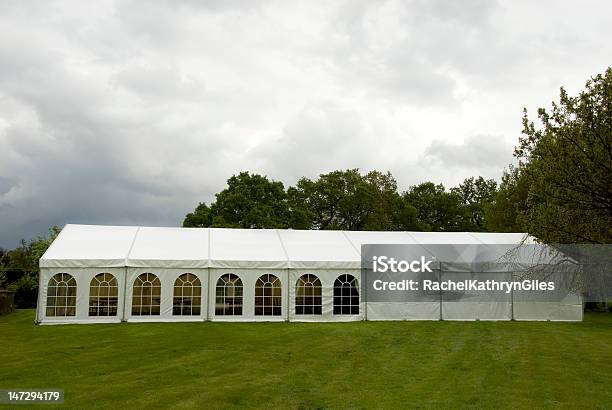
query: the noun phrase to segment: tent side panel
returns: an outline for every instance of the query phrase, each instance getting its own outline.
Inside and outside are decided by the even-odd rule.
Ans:
[[[512,320],[512,293],[503,291],[485,291],[479,290],[475,291],[456,292],[442,293],[442,320],[458,320],[462,321],[479,320]],[[443,272],[441,277],[442,281],[451,280],[468,280],[477,279],[481,281],[491,280],[494,281],[512,281],[512,274],[503,272],[498,273],[482,272],[475,274],[471,272]]]
[[[181,268],[135,268],[131,267],[127,269],[126,306],[125,318],[129,322],[158,322],[205,321],[207,312],[206,308],[208,301],[208,278],[207,269]],[[191,309],[186,309],[183,314],[174,313],[175,283],[180,276],[188,273],[195,275],[200,280],[199,313],[195,314],[185,313],[187,311],[191,312]],[[160,297],[149,297],[151,291],[149,287],[150,282],[146,282],[144,286],[135,286],[139,276],[147,273],[155,275],[160,284]],[[180,306],[180,286],[177,290],[177,306]],[[146,279],[152,279],[152,275],[147,275]],[[198,301],[194,298],[193,303]],[[182,310],[178,308],[178,312]]]
[[[243,322],[266,321],[286,321],[287,315],[288,269],[271,269],[217,268],[209,268],[211,285],[208,290],[209,304],[209,318],[213,321]],[[280,294],[281,306],[280,315],[255,315],[255,306],[256,284],[261,275],[271,274],[275,276],[280,280],[281,296]],[[239,277],[242,284],[242,313],[239,315],[221,315],[216,313],[217,303],[217,283],[221,277],[227,274],[233,274]]]
[[[45,268],[41,269],[41,281],[39,285],[41,288],[38,304],[40,323],[45,324],[76,323],[111,323],[120,322],[123,314],[122,308],[123,303],[124,269],[118,268]],[[75,314],[70,316],[56,316],[52,314],[51,309],[47,310],[47,303],[51,300],[49,297],[49,281],[57,274],[67,273],[76,281],[76,297]],[[91,285],[95,276],[102,273],[108,273],[112,275],[117,282],[117,311],[116,315],[108,316],[95,316],[90,313]]]
[[[364,320],[365,314],[365,302],[362,296],[359,297],[359,314],[334,314],[334,284],[337,278],[346,274],[353,276],[356,280],[356,289],[360,294],[361,273],[360,269],[289,269],[289,320],[299,322],[343,322]],[[301,276],[308,274],[314,275],[321,281],[321,314],[296,314],[296,308],[297,284],[298,280]]]
[[[440,302],[367,302],[367,320],[377,321],[392,320],[440,320]]]

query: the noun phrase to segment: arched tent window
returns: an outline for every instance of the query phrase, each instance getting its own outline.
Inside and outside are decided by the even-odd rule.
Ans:
[[[349,274],[343,274],[336,278],[334,285],[333,313],[339,315],[355,315],[359,314],[359,298],[358,283],[356,278]]]
[[[242,315],[243,295],[243,285],[241,280],[237,275],[229,273],[222,276],[217,280],[216,288],[215,315],[235,316]]]
[[[160,315],[161,285],[159,278],[152,273],[143,273],[137,277],[134,283],[132,303],[132,315],[137,316],[143,316]]]
[[[77,286],[75,278],[67,273],[59,273],[52,276],[48,283],[46,311],[46,316],[76,316],[76,302]]]
[[[304,274],[296,281],[296,288],[295,309],[296,315],[322,315],[322,290],[321,283],[318,277],[312,274]]]
[[[281,316],[282,296],[281,281],[275,275],[269,274],[264,274],[258,278],[255,288],[255,316]]]
[[[173,315],[185,316],[200,315],[201,307],[201,283],[198,277],[191,273],[186,273],[179,276],[174,283]]]
[[[90,285],[89,308],[89,316],[117,316],[118,298],[118,286],[116,278],[111,273],[101,273],[92,278]]]

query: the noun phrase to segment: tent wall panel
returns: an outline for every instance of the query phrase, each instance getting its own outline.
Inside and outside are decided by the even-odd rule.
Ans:
[[[334,314],[334,283],[339,276],[346,274],[351,275],[357,279],[357,292],[361,292],[361,271],[358,269],[289,269],[289,301],[290,305],[289,312],[289,320],[299,322],[343,322],[364,320],[365,316],[365,304],[360,294],[359,300],[359,314]],[[321,314],[296,314],[296,285],[299,278],[307,274],[315,275],[321,281],[322,306],[322,310]]]
[[[481,320],[501,321],[512,319],[512,304],[510,301],[504,302],[465,302],[442,302],[442,320],[449,320],[468,321]]]
[[[125,275],[125,268],[41,268],[39,296],[38,321],[45,324],[66,323],[111,323],[120,322],[123,314],[123,291]],[[116,280],[118,291],[117,314],[113,316],[91,316],[89,313],[90,291],[91,280],[100,273],[111,273]],[[71,276],[76,282],[76,303],[75,316],[47,316],[47,304],[49,293],[49,282],[55,275],[65,273]]]
[[[459,320],[463,321],[476,320],[512,320],[512,293],[507,293],[500,291],[467,291],[463,293],[448,293],[442,292],[441,296],[442,302],[442,320]],[[450,279],[457,280],[468,280],[473,279],[503,281],[512,281],[512,273],[480,273],[476,274],[463,272],[443,272],[440,280],[445,281]]]
[[[398,302],[394,303],[376,302],[367,302],[367,320],[377,321],[394,320],[440,320],[440,302]]]
[[[576,304],[562,304],[555,302],[515,302],[513,308],[514,319],[522,321],[583,321],[583,305],[578,299]]]
[[[207,269],[173,268],[127,268],[127,280],[125,304],[125,317],[128,322],[159,322],[182,321],[203,321],[207,320],[206,315],[208,281]],[[190,273],[196,276],[200,280],[201,286],[200,299],[200,315],[188,315],[182,316],[173,314],[174,286],[177,278],[186,273]],[[138,277],[146,273],[150,273],[156,276],[159,280],[161,287],[161,293],[159,315],[137,315],[133,314],[133,306],[135,286],[135,282]]]
[[[561,293],[551,296],[543,292],[513,292],[513,317],[515,320],[538,321],[581,321],[583,318],[583,305],[582,297],[565,289],[566,294]],[[560,300],[553,300],[556,298]]]
[[[235,321],[239,322],[252,321],[286,321],[288,312],[287,306],[288,278],[288,273],[287,269],[230,269],[210,268],[210,281],[211,285],[208,290],[209,304],[209,319],[215,321]],[[238,276],[242,282],[243,290],[243,296],[242,315],[217,315],[215,311],[216,305],[216,286],[219,279],[226,274],[233,274]],[[255,315],[255,287],[258,279],[263,275],[271,274],[277,277],[281,283],[281,314],[277,316],[261,316]]]

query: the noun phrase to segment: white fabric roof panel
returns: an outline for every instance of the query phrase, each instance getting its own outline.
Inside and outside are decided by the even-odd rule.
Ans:
[[[473,236],[480,241],[485,244],[499,244],[503,245],[512,244],[519,244],[522,240],[526,244],[531,244],[535,243],[534,238],[524,233],[497,233],[480,232],[476,233],[469,233]]]
[[[138,228],[137,227],[119,226],[73,225],[67,224],[59,235],[40,259],[40,267],[119,267],[126,266],[126,259]]]
[[[290,268],[305,269],[361,269],[360,251],[348,240],[346,234],[342,231],[290,230],[278,230],[280,237],[287,254]]]
[[[462,233],[458,232],[425,232],[317,231],[260,229],[192,228],[165,228],[116,226],[76,225],[68,224],[40,260],[40,267],[114,267],[213,268],[312,269],[360,269],[360,248],[362,244],[419,244],[426,248],[428,244],[500,244],[519,243],[525,234]]]
[[[287,256],[283,249],[277,230],[269,229],[234,229],[210,228],[210,267],[219,268],[255,268],[278,269],[288,268],[288,261]]]
[[[366,244],[417,244],[415,240],[408,232],[398,231],[382,232],[384,231],[345,231],[346,235],[352,244],[359,249],[361,245]]]
[[[417,243],[422,244],[483,244],[479,240],[470,233],[466,232],[409,232],[410,236],[412,236]]]
[[[209,230],[197,228],[177,228],[143,227],[138,229],[133,245],[129,253],[127,262],[129,267],[194,268],[207,268],[209,264],[209,254],[208,250],[209,240]]]

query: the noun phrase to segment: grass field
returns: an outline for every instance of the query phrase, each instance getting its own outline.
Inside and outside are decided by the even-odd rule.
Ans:
[[[33,309],[0,317],[0,388],[64,388],[66,408],[224,407],[387,408],[410,407],[529,407],[612,408],[612,314],[589,314],[582,323],[490,322],[375,322],[306,324],[288,323],[191,323],[35,326]]]

